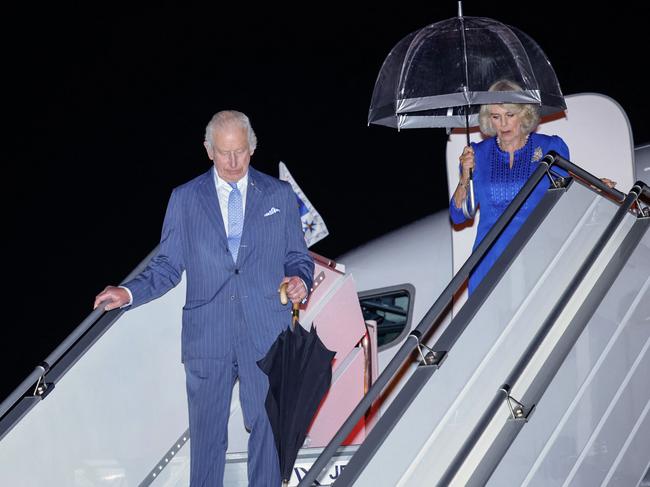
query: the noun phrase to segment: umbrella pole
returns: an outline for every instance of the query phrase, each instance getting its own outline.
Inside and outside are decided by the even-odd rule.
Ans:
[[[473,181],[473,169],[469,169],[469,181],[467,190],[468,192],[467,198],[469,205],[469,214],[473,217],[475,213],[476,209],[474,194]],[[466,126],[466,144],[469,148],[470,144],[469,116],[470,107],[468,104],[465,116]]]
[[[292,330],[295,330],[296,323],[298,322],[299,316],[299,303],[293,303],[292,308]]]
[[[468,104],[465,116],[466,128],[466,146],[470,147],[470,140],[469,121],[469,116],[468,114],[470,107]],[[469,177],[470,181],[472,180],[473,176],[473,171],[471,168],[469,172]]]

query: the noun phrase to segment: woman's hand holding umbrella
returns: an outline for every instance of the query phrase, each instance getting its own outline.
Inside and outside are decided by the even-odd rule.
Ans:
[[[460,208],[463,202],[466,198],[471,176],[475,166],[475,160],[474,151],[470,144],[465,147],[459,159],[461,166],[461,175],[458,186],[454,194],[454,200],[456,207]]]

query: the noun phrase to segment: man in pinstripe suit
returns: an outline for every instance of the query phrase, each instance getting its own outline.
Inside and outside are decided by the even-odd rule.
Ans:
[[[305,245],[295,196],[289,184],[261,173],[249,166],[250,158],[256,147],[256,137],[247,116],[237,111],[221,111],[207,125],[204,146],[215,166],[202,175],[174,189],[167,208],[159,250],[144,270],[135,278],[119,287],[109,286],[95,298],[95,307],[107,301],[106,310],[124,306],[138,306],[160,296],[179,283],[182,273],[186,272],[187,288],[186,302],[183,309],[182,358],[185,365],[191,440],[191,487],[222,486],[227,445],[227,428],[232,389],[236,379],[240,380],[240,397],[246,428],[250,432],[248,452],[248,477],[250,486],[268,487],[281,485],[278,458],[271,429],[264,406],[269,381],[255,363],[266,354],[277,335],[291,322],[290,307],[279,302],[277,290],[281,282],[288,282],[287,293],[293,303],[305,299],[312,284],[314,265]],[[238,210],[229,205],[230,192],[240,191]],[[233,231],[234,213],[244,218],[242,231]]]

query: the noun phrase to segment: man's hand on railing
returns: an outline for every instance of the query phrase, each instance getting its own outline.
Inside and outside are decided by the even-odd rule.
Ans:
[[[113,286],[108,286],[96,296],[93,309],[96,309],[100,304],[105,303],[104,311],[107,311],[121,307],[130,303],[131,298],[128,291],[125,288]]]
[[[611,180],[607,178],[601,178],[601,181],[605,184],[610,188],[614,188],[617,183],[616,181]]]

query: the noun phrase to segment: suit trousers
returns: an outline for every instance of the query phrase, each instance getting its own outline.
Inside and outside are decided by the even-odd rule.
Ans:
[[[240,320],[234,333],[234,343],[230,354],[220,359],[185,359],[185,366],[189,416],[190,442],[190,487],[223,487],[229,416],[232,392],[235,381],[239,378],[240,399],[245,425],[250,434],[248,442],[248,479],[250,487],[277,487],[281,484],[278,455],[272,431],[264,405],[268,389],[268,379],[255,362],[263,357],[252,344],[250,333],[245,322]]]

